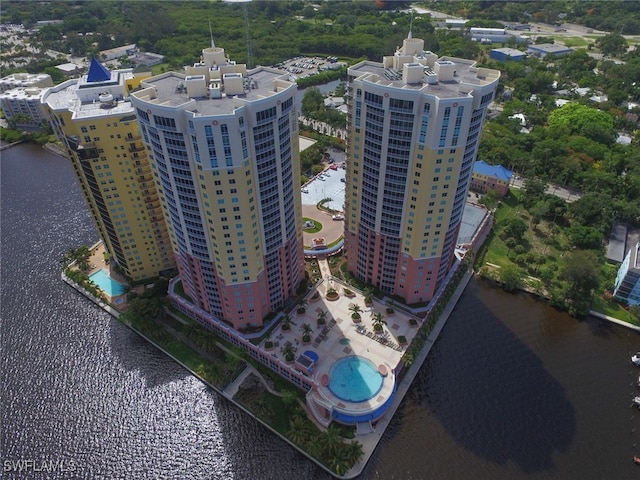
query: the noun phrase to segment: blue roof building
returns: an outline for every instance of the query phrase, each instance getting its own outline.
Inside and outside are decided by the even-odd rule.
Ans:
[[[508,188],[513,172],[500,165],[490,165],[482,160],[475,161],[470,188],[473,190],[485,193],[489,190],[497,190],[503,196],[508,193]]]
[[[525,53],[516,49],[510,48],[504,47],[506,48],[498,48],[490,50],[490,58],[499,61],[507,61],[512,60],[517,61],[521,60],[525,58]]]

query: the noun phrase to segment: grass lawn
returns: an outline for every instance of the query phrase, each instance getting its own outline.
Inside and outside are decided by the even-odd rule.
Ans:
[[[603,298],[602,295],[594,295],[592,310],[612,317],[625,322],[638,326],[640,326],[640,321],[615,301],[609,301]]]
[[[322,228],[322,224],[321,223],[317,221],[307,217],[303,217],[302,222],[303,220],[303,224],[308,221],[315,223],[313,228],[304,228],[304,232],[307,233],[315,233],[319,232]]]
[[[568,47],[584,47],[594,42],[586,39],[582,37],[573,37],[565,36],[556,38],[563,43]]]

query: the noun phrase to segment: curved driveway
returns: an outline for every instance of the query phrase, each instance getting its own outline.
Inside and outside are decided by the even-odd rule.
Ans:
[[[322,228],[319,232],[313,233],[308,233],[303,230],[303,242],[306,247],[310,247],[312,243],[312,238],[324,237],[327,244],[329,244],[339,239],[344,234],[344,222],[333,220],[331,214],[317,209],[317,206],[307,205],[302,205],[302,216],[308,218],[318,221],[322,224]]]

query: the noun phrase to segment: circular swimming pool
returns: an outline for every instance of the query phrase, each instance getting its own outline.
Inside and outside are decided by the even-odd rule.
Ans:
[[[375,396],[381,390],[384,379],[375,366],[371,361],[363,357],[353,355],[341,359],[334,363],[329,372],[329,389],[335,396],[342,400],[350,402],[363,402]]]

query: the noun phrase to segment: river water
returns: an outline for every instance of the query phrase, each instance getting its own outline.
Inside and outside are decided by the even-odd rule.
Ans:
[[[97,235],[68,161],[31,146],[20,146],[2,151],[1,166],[1,428],[0,461],[4,478],[99,479],[327,479],[327,474],[123,326],[61,282],[58,260],[68,248],[97,241]],[[640,470],[630,459],[640,452],[637,411],[629,406],[639,371],[628,362],[631,354],[640,349],[640,335],[596,320],[575,320],[525,296],[510,295],[472,279],[361,478],[370,479],[637,479]],[[11,472],[13,461],[56,462],[67,472]]]

